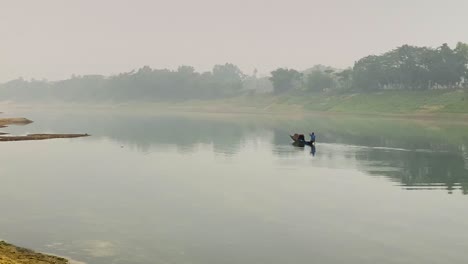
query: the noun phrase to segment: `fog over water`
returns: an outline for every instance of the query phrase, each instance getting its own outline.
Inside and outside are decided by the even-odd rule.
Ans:
[[[138,115],[114,111],[67,111],[61,112],[35,111],[28,116],[37,121],[29,125],[4,129],[15,134],[45,132],[87,131],[93,135],[87,138],[3,143],[1,152],[0,187],[0,234],[10,242],[45,252],[66,256],[88,263],[104,264],[111,263],[293,263],[361,264],[388,263],[465,263],[468,259],[465,253],[468,182],[467,126],[442,123],[417,123],[409,121],[361,118],[310,118],[294,120],[251,115],[159,114]],[[319,140],[314,148],[291,146],[290,130],[304,131],[313,123]]]
[[[468,224],[468,7],[468,0],[329,0],[235,0],[164,1],[160,0],[17,0],[0,2],[0,237],[12,244],[93,264],[144,264],[149,263],[194,264],[282,264],[286,263],[367,264],[468,263],[466,248]],[[297,142],[289,135],[304,134],[306,141],[314,131],[317,141]],[[19,141],[53,136],[61,139]],[[10,123],[29,123],[25,118],[35,122],[22,126]],[[87,137],[66,138],[78,133]]]

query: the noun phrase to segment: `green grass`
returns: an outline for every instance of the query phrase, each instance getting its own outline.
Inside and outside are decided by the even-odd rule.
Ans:
[[[227,105],[243,107],[255,107],[261,109],[277,110],[291,107],[295,107],[307,111],[347,112],[354,113],[461,113],[468,113],[468,91],[458,90],[452,90],[450,91],[389,91],[368,93],[328,94],[324,93],[308,94],[261,95],[240,97],[223,100],[219,101],[220,105]]]
[[[448,117],[454,117],[454,114],[465,114],[468,118],[468,90],[434,90],[432,91],[387,91],[367,93],[310,93],[306,94],[298,92],[278,95],[274,94],[245,95],[231,98],[207,100],[195,100],[166,103],[160,102],[142,103],[138,102],[125,104],[128,109],[164,109],[188,111],[235,113],[273,113],[290,115],[299,113],[318,112],[381,115],[410,115]]]
[[[370,113],[374,112],[381,113],[468,113],[468,108],[467,91],[456,91],[388,91],[376,93],[363,93],[353,94],[331,95],[319,94],[314,98],[304,104],[304,109],[319,111],[347,112],[362,113]]]

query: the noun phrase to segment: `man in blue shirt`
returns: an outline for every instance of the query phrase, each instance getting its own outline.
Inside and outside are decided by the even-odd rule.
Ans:
[[[316,139],[316,137],[313,131],[310,135],[311,139],[311,143],[314,143]]]

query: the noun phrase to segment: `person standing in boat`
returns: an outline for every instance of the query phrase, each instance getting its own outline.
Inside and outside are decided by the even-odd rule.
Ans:
[[[311,143],[315,143],[316,137],[313,131],[310,135],[311,139],[311,141],[310,139]]]

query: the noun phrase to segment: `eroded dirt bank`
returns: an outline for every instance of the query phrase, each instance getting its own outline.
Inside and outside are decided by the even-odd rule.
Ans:
[[[31,250],[14,246],[3,241],[0,241],[0,264],[26,264],[24,263],[33,264],[65,264],[70,262],[67,259],[59,257],[46,255],[45,254],[37,253]]]

